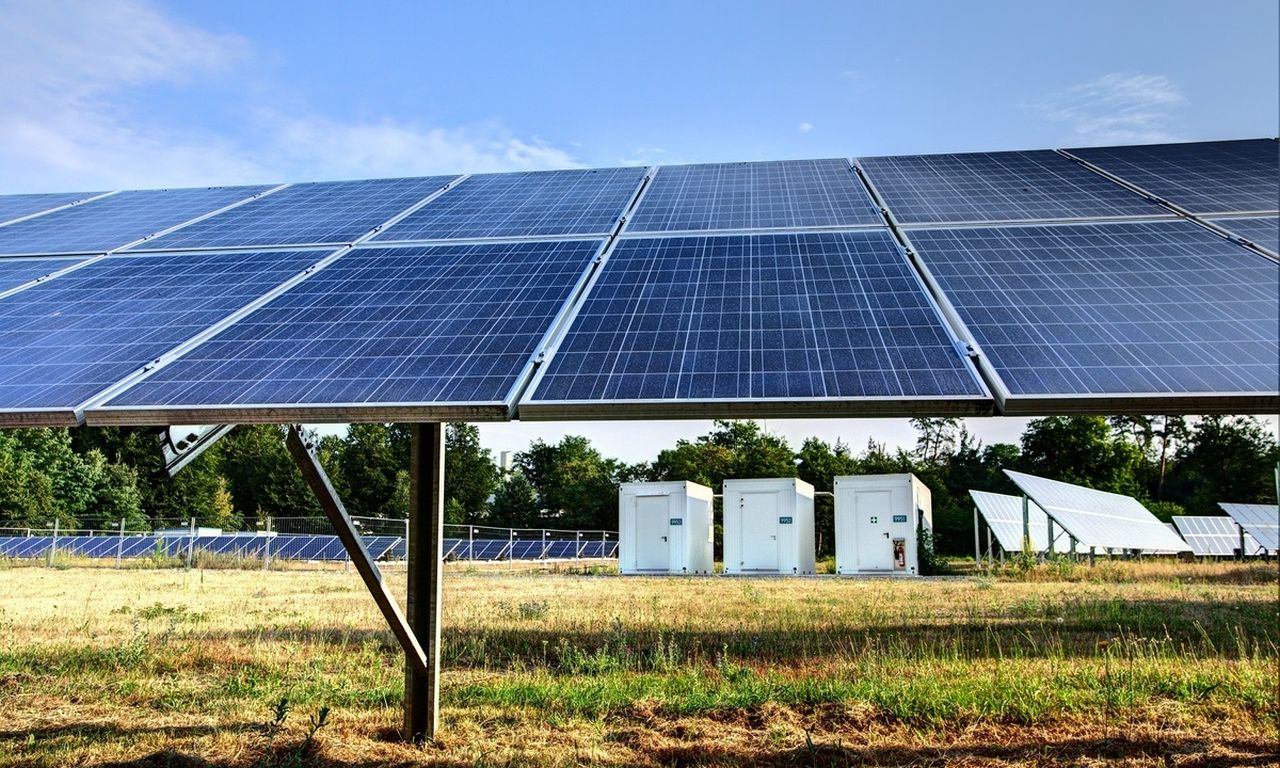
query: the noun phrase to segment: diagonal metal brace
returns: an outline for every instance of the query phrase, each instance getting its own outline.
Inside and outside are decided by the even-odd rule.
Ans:
[[[298,425],[290,425],[286,440],[287,446],[303,476],[335,530],[365,584],[404,651],[408,662],[418,674],[427,675],[429,670],[428,661],[424,651],[359,535],[319,461],[306,444]]]

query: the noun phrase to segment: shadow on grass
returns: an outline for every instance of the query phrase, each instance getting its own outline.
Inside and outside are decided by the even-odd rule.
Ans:
[[[23,742],[29,739],[41,741],[70,737],[94,740],[113,739],[128,739],[149,734],[164,734],[174,738],[182,738],[206,736],[229,730],[225,727],[209,725],[189,726],[123,726],[112,723],[67,723],[69,724],[44,726],[30,729],[6,730],[0,732],[0,744],[7,742]]]

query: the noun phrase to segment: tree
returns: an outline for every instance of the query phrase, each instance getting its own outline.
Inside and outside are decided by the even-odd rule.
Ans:
[[[527,451],[515,454],[514,465],[535,490],[542,523],[552,523],[563,528],[613,528],[617,519],[617,476],[623,465],[616,461],[602,457],[584,436],[565,436],[558,444],[551,445],[539,440],[534,442]]]
[[[1168,496],[1185,507],[1193,515],[1220,514],[1218,502],[1259,503],[1275,503],[1274,469],[1280,458],[1280,446],[1256,418],[1236,416],[1212,416],[1201,418],[1185,443],[1178,446],[1168,482]]]
[[[963,429],[960,418],[913,418],[909,420],[918,433],[916,453],[920,460],[927,464],[934,465],[942,463],[955,452],[957,441]]]
[[[796,471],[800,478],[813,485],[816,491],[830,493],[833,489],[833,481],[836,476],[856,474],[856,460],[850,453],[847,445],[838,439],[834,447],[814,436],[805,440],[797,456],[800,460]],[[834,553],[834,501],[832,496],[821,494],[815,497],[815,543],[818,554],[823,557]]]
[[[224,479],[234,507],[241,515],[260,520],[266,517],[322,517],[323,513],[285,446],[283,429],[273,425],[240,425],[220,440],[219,469]],[[311,445],[316,442],[313,433],[304,436]]]
[[[405,518],[409,512],[407,507],[396,507],[397,474],[408,467],[408,428],[382,424],[351,424],[337,457],[335,486],[349,513],[356,516],[383,518]]]
[[[1140,449],[1132,443],[1116,436],[1105,418],[1098,416],[1055,416],[1030,421],[1022,437],[1020,468],[1028,473],[1106,491],[1128,495],[1142,495],[1135,473],[1141,459]]]
[[[446,521],[450,523],[480,523],[488,515],[489,499],[494,493],[499,481],[499,471],[489,450],[481,447],[478,427],[463,423],[451,423],[447,427],[445,439],[446,444],[445,463]]]
[[[491,517],[495,525],[526,528],[535,527],[541,519],[536,489],[524,476],[522,472],[515,471],[496,489],[491,511]]]

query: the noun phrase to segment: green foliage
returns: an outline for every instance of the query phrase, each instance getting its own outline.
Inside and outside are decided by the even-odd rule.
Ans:
[[[615,460],[603,458],[585,437],[569,435],[553,446],[540,440],[534,442],[527,451],[515,454],[514,465],[535,491],[541,524],[567,528],[601,529],[616,527],[618,476],[625,465]],[[495,524],[507,525],[495,512]]]
[[[539,519],[539,508],[536,490],[520,471],[512,473],[510,477],[496,489],[491,514],[493,524],[515,527],[533,527]]]
[[[409,507],[397,507],[397,474],[408,467],[409,451],[409,428],[383,424],[351,424],[341,447],[335,457],[333,482],[349,513],[358,516],[382,518],[405,518]]]
[[[757,422],[717,420],[713,431],[692,441],[679,440],[674,448],[661,451],[653,466],[654,479],[688,480],[712,487],[717,493],[721,491],[723,480],[741,478],[797,477],[796,456],[784,438],[765,432]]]
[[[1030,421],[1023,435],[1020,468],[1029,473],[1110,492],[1136,496],[1143,495],[1136,480],[1135,472],[1143,457],[1138,447],[1116,435],[1105,418],[1097,416],[1055,416]]]
[[[284,432],[281,427],[270,425],[240,425],[220,441],[218,468],[226,483],[234,509],[244,517],[252,519],[291,516],[321,516],[322,512],[284,444]],[[314,435],[307,435],[309,442],[315,443]]]
[[[1145,503],[1146,508],[1156,517],[1163,522],[1172,522],[1173,516],[1181,516],[1186,514],[1186,510],[1180,505],[1174,502],[1168,501],[1157,501]]]
[[[481,447],[478,427],[470,424],[458,423],[448,425],[445,438],[446,446],[445,469],[446,521],[450,523],[477,523],[485,521],[489,512],[489,500],[499,483],[499,471],[490,450]]]
[[[1250,417],[1213,416],[1202,418],[1186,442],[1179,445],[1168,482],[1168,496],[1180,502],[1193,515],[1219,514],[1218,502],[1254,503],[1276,503],[1274,469],[1280,460],[1280,446],[1257,419]]]

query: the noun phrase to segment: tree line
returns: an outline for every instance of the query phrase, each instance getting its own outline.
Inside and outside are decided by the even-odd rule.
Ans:
[[[754,421],[716,421],[710,432],[692,440],[680,440],[648,462],[630,464],[604,456],[583,436],[568,436],[553,444],[539,440],[515,455],[512,469],[504,473],[481,443],[475,425],[449,424],[446,431],[446,522],[501,527],[587,529],[616,529],[618,483],[639,480],[691,480],[720,491],[725,478],[798,477],[827,492],[837,475],[911,472],[932,488],[936,547],[945,552],[967,552],[974,535],[969,489],[1018,494],[1001,470],[1007,468],[1137,497],[1162,520],[1177,514],[1219,514],[1217,502],[1273,503],[1280,445],[1259,420],[1249,417],[1135,417],[1057,416],[1031,420],[1017,443],[980,444],[958,418],[913,418],[917,441],[913,450],[891,450],[871,439],[861,450],[811,437],[795,448]],[[55,519],[64,528],[115,528],[122,519],[131,531],[196,518],[199,524],[231,529],[253,528],[269,517],[323,517],[285,448],[280,426],[246,425],[238,427],[172,478],[165,475],[156,432],[141,427],[0,430],[0,527],[46,527]],[[352,424],[344,435],[308,436],[351,515],[403,519],[409,506],[409,429],[406,425]],[[828,554],[833,546],[831,496],[816,499],[819,549]]]

